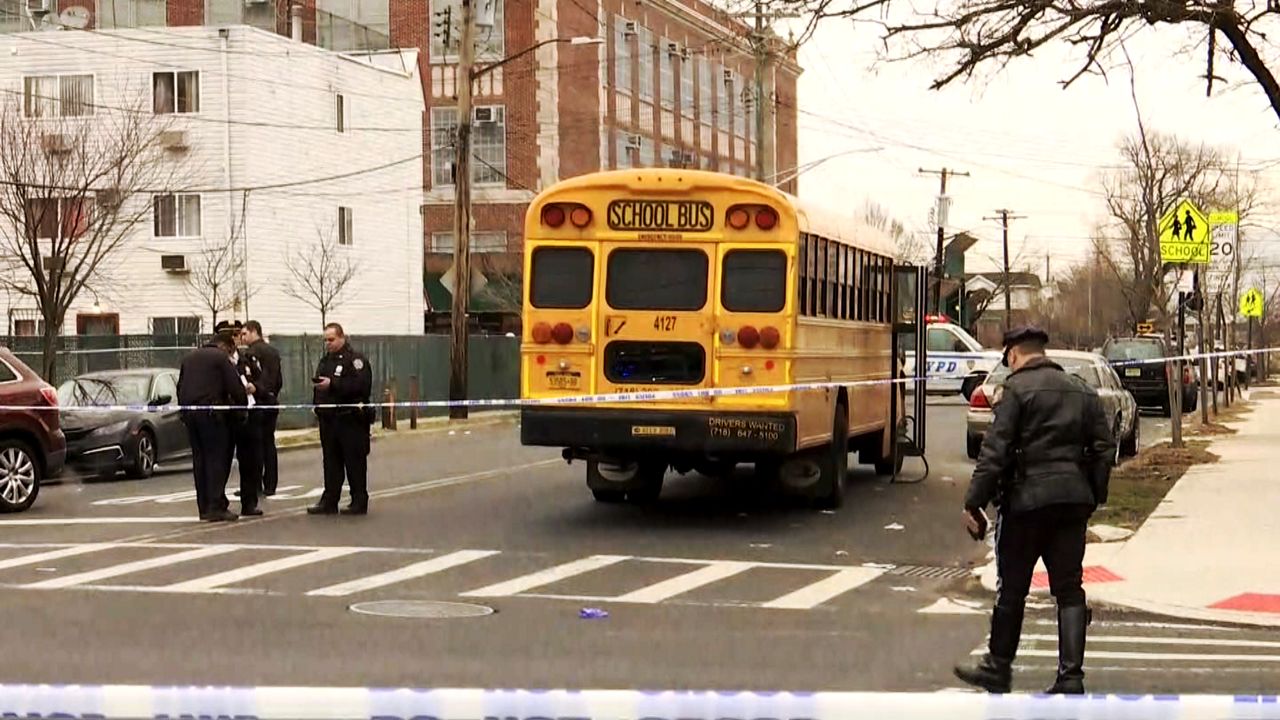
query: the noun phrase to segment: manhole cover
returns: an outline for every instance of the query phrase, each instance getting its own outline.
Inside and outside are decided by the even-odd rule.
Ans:
[[[376,601],[353,604],[348,608],[355,613],[387,617],[434,619],[466,618],[486,616],[494,613],[494,609],[483,605],[434,601],[392,600],[390,601]]]

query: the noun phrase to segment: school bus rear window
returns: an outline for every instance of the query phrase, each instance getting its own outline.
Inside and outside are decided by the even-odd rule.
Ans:
[[[584,248],[547,248],[534,249],[531,265],[530,303],[533,307],[552,309],[582,309],[592,302],[594,279],[594,257],[591,250]]]
[[[610,308],[632,310],[699,310],[706,305],[709,263],[706,254],[699,250],[679,249],[652,250],[644,249],[618,249],[609,254],[606,284],[606,297]]]
[[[734,312],[747,312],[767,313],[783,311],[786,301],[787,261],[784,252],[773,250],[735,250],[726,254],[723,261],[722,290],[721,303],[725,309]]]

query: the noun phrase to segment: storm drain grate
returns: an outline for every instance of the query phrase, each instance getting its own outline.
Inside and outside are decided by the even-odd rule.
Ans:
[[[943,580],[950,580],[963,579],[969,577],[972,569],[964,567],[944,567],[909,565],[901,565],[887,571],[891,575],[915,578]]]
[[[446,619],[480,617],[495,613],[493,608],[477,604],[431,601],[403,600],[361,602],[348,607],[354,613],[387,617],[425,619]]]

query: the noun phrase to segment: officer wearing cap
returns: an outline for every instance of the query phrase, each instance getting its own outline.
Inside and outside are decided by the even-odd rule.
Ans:
[[[998,591],[992,617],[988,652],[975,664],[955,668],[956,675],[967,683],[999,694],[1011,690],[1012,666],[1018,648],[1025,605],[1037,561],[1043,559],[1049,574],[1050,589],[1058,607],[1059,661],[1056,683],[1046,691],[1055,694],[1083,694],[1085,636],[1090,614],[1082,586],[1082,566],[1088,520],[1096,506],[1106,501],[1107,484],[1116,444],[1097,392],[1044,355],[1049,335],[1037,327],[1023,326],[1005,333],[1003,363],[1011,369],[980,452],[965,500],[965,516],[971,535],[980,539],[985,533],[985,507],[994,503],[998,510],[995,533]]]

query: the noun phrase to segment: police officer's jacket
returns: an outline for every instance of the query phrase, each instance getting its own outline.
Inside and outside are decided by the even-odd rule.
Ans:
[[[316,405],[333,404],[356,404],[369,402],[372,386],[372,374],[368,360],[348,343],[335,353],[329,353],[322,357],[317,367],[316,377],[330,377],[331,383],[326,391],[316,387],[313,392],[313,401]],[[361,412],[359,408],[317,408],[316,413],[321,416],[354,413]]]
[[[278,350],[264,341],[258,340],[249,346],[242,354],[250,359],[256,365],[257,373],[253,380],[255,387],[255,398],[258,403],[264,405],[274,405],[278,403],[279,394],[282,389],[281,357]]]
[[[1105,487],[1105,473],[1114,457],[1115,446],[1110,421],[1095,390],[1045,357],[1034,358],[1007,378],[1001,400],[995,405],[993,421],[985,437],[965,501],[967,508],[981,508],[997,500],[1002,512],[1018,513],[1058,504],[1098,505],[1097,495],[1106,491],[1094,489],[1097,481]]]
[[[188,354],[182,361],[177,386],[178,403],[183,406],[203,406],[245,405],[247,401],[246,393],[237,373],[236,367],[232,365],[228,353],[211,343]]]

